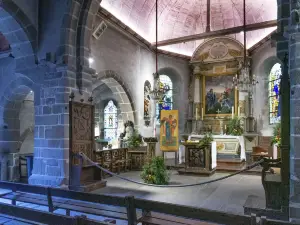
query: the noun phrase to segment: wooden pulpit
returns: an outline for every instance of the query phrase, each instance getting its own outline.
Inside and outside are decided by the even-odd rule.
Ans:
[[[101,180],[101,173],[100,169],[80,157],[78,153],[82,152],[94,162],[95,162],[94,135],[94,107],[93,105],[80,102],[76,102],[70,101],[69,104],[69,133],[70,137],[69,138],[70,142],[69,147],[70,147],[69,152],[69,189],[79,191],[84,191],[88,192],[106,186],[106,182]]]

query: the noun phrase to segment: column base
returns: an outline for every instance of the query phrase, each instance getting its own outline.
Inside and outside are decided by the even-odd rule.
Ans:
[[[29,184],[34,185],[48,186],[57,187],[68,185],[68,179],[65,177],[60,177],[52,176],[42,175],[34,174],[29,177],[28,182]]]

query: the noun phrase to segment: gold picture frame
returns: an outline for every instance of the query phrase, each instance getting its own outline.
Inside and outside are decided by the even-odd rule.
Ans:
[[[234,76],[236,76],[231,73],[226,73],[222,74],[219,74],[203,75],[202,80],[202,97],[204,116],[207,117],[213,117],[211,116],[217,117],[215,116],[227,117],[232,116],[232,112],[228,113],[226,113],[220,114],[222,113],[216,114],[208,114],[206,108],[206,77],[215,77],[230,76],[232,81]],[[238,112],[239,90],[238,92],[237,88],[234,88],[234,115],[236,116]]]

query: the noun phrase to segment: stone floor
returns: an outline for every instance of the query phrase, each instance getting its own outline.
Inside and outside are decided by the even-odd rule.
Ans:
[[[261,183],[261,177],[256,175],[236,175],[236,176],[217,182],[200,186],[177,188],[164,188],[144,186],[124,181],[114,177],[107,178],[107,187],[94,191],[94,193],[109,194],[124,196],[132,195],[139,198],[157,201],[197,207],[239,214],[243,214],[243,206],[246,200],[249,195],[255,195],[264,199],[265,197],[263,187]],[[223,173],[217,173],[209,177],[201,177],[178,175],[176,171],[171,171],[171,184],[187,184],[206,181],[224,176],[229,174]],[[129,172],[127,173],[121,173],[122,176],[135,180],[141,181],[139,176],[140,172]]]

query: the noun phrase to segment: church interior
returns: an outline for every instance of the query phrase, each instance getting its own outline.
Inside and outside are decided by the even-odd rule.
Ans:
[[[102,0],[1,0],[0,5],[0,216],[0,224],[65,224],[192,225],[236,224],[241,225],[275,225],[300,224],[300,150],[296,144],[300,136],[300,88],[299,84],[300,59],[297,52],[300,47],[300,1],[294,0]]]

